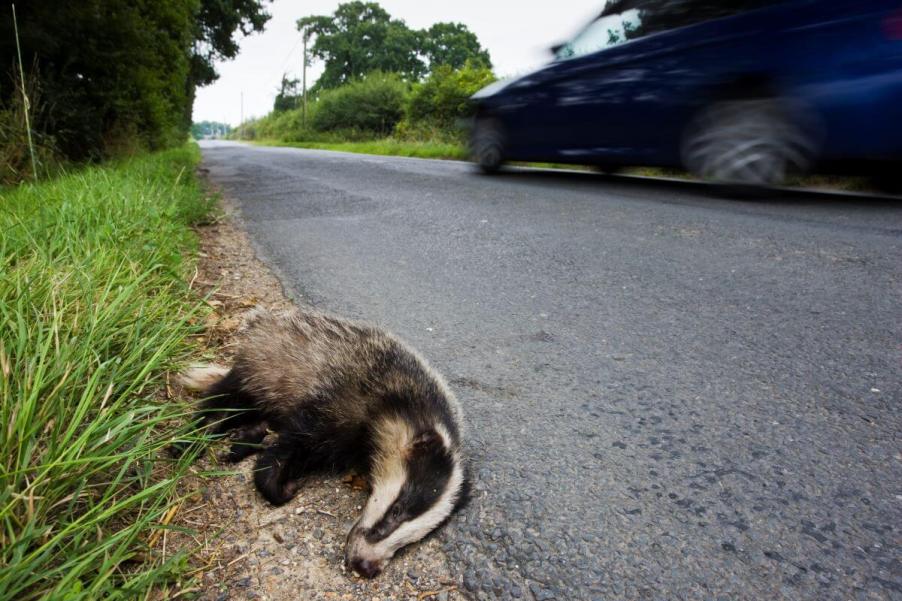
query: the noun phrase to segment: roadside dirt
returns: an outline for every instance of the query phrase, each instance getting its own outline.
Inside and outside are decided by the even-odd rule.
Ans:
[[[210,601],[241,600],[417,600],[452,601],[466,599],[458,589],[459,575],[455,574],[442,551],[439,537],[433,537],[400,553],[381,576],[370,582],[354,576],[343,565],[344,541],[367,496],[362,480],[348,475],[336,477],[310,477],[296,498],[284,507],[274,509],[257,494],[252,481],[253,457],[238,466],[220,465],[215,457],[223,448],[211,448],[197,466],[197,473],[226,469],[233,474],[192,478],[185,486],[189,499],[176,514],[172,523],[195,531],[190,538],[173,534],[170,544],[199,546],[190,559],[198,571],[198,598]],[[213,310],[206,325],[204,360],[226,363],[233,348],[233,335],[244,312],[258,304],[279,310],[292,306],[276,277],[257,257],[233,204],[221,201],[222,215],[214,224],[198,228],[201,243],[200,260],[192,285],[208,298]]]

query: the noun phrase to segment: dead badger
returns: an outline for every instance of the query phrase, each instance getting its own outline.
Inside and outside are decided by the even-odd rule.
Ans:
[[[256,308],[245,319],[232,369],[215,366],[193,368],[182,377],[187,387],[204,392],[202,420],[216,435],[234,431],[227,460],[237,462],[260,450],[254,478],[260,493],[275,506],[288,502],[297,493],[299,477],[314,470],[357,470],[368,475],[371,493],[362,514],[347,537],[346,564],[362,577],[375,578],[398,549],[419,540],[443,523],[465,500],[466,478],[461,452],[461,410],[442,378],[407,345],[376,327],[309,311],[295,311],[277,315]],[[277,441],[260,449],[268,427],[278,434]]]

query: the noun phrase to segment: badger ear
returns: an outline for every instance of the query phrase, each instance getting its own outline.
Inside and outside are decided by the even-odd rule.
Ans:
[[[436,430],[432,429],[428,429],[419,433],[410,443],[410,450],[411,454],[423,454],[437,450],[443,447],[443,440]]]

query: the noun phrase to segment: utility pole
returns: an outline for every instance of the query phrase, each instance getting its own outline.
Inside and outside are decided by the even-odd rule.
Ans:
[[[308,31],[305,27],[303,34],[303,45],[302,68],[302,90],[303,96],[302,123],[304,128],[306,128],[307,120],[307,92],[306,75],[308,58],[307,57],[307,47],[309,36]]]
[[[244,115],[243,96],[243,92],[242,90],[240,96],[241,100],[240,109],[240,124],[239,139],[244,140]]]

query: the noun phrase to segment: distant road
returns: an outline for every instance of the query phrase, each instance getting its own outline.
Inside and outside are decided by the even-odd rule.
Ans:
[[[747,202],[718,199],[699,186],[608,178],[592,174],[516,171],[493,177],[477,176],[467,164],[206,142],[202,149],[213,179],[239,202],[251,235],[291,291],[318,307],[382,323],[414,343],[450,380],[465,407],[476,476],[474,502],[442,535],[446,549],[474,599],[901,599],[902,581],[902,201],[797,194]]]

